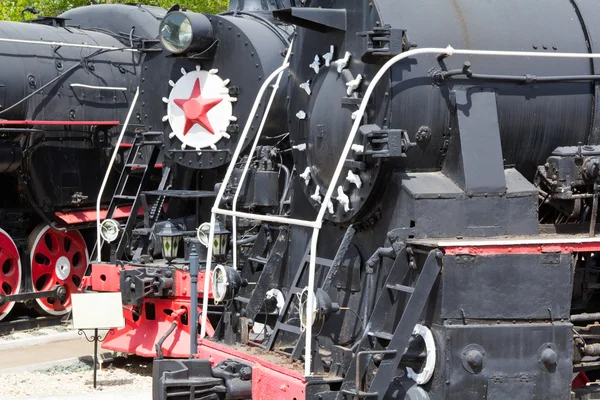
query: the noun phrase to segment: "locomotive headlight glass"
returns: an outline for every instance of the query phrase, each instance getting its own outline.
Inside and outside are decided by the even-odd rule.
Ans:
[[[228,289],[229,283],[226,272],[225,267],[221,265],[217,265],[214,271],[212,279],[212,288],[214,300],[216,302],[222,302],[227,296]]]
[[[212,290],[213,298],[216,304],[233,299],[241,287],[245,287],[247,285],[247,281],[243,279],[235,269],[231,267],[219,264],[214,269],[212,277]]]
[[[192,43],[193,37],[193,31],[190,19],[183,12],[170,12],[163,20],[160,25],[160,38],[163,45],[168,51],[175,53],[180,53],[186,51]]]
[[[101,222],[100,232],[101,236],[105,241],[110,243],[116,240],[118,236],[120,231],[118,222],[112,219],[108,219]]]
[[[313,295],[313,301],[311,305],[308,304],[308,288],[304,288],[299,297],[299,301],[300,305],[299,309],[300,313],[300,319],[302,331],[306,328],[308,319],[307,315],[310,311],[312,314],[312,327],[317,326],[319,317],[318,312],[317,297]]]
[[[169,51],[176,54],[187,52],[194,52],[201,53],[210,47],[214,43],[212,25],[210,21],[204,14],[190,12],[174,11],[167,14],[162,21],[159,27],[159,33],[160,39],[164,47]]]

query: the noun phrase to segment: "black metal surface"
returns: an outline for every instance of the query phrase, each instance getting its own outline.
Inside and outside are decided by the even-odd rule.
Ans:
[[[572,356],[570,324],[521,324],[449,326],[434,327],[439,336],[440,351],[448,356],[447,369],[434,377],[431,391],[433,395],[448,398],[474,399],[483,397],[488,399],[525,398],[545,398],[568,399],[572,377],[570,368]],[[463,367],[463,352],[473,344],[478,344],[482,349],[485,362],[480,372],[471,372]],[[540,362],[538,354],[542,347],[556,352],[555,371],[548,371]]]
[[[212,198],[216,197],[216,192],[197,190],[152,190],[150,191],[143,191],[142,193],[148,196],[161,196],[179,198],[187,199],[204,198]]]
[[[458,130],[450,140],[447,157],[442,171],[461,187],[469,196],[480,194],[501,195],[506,191],[506,182],[504,174],[504,162],[501,147],[495,90],[479,88],[459,88],[455,90]],[[482,159],[487,161],[481,164]]]
[[[260,276],[252,292],[252,294],[246,307],[245,317],[251,320],[254,320],[261,309],[266,298],[266,293],[273,283],[272,281],[277,271],[282,265],[282,261],[288,246],[288,227],[282,227],[268,258],[266,259]],[[250,258],[249,260],[245,262],[251,262]]]
[[[4,305],[10,302],[22,302],[36,299],[45,298],[56,298],[63,301],[67,293],[64,287],[60,285],[57,285],[50,290],[33,292],[29,293],[21,293],[9,295],[0,294],[0,306]]]
[[[538,204],[538,190],[515,170],[508,169],[503,171],[506,184],[506,193],[503,197],[493,196],[469,196],[454,182],[441,172],[409,173],[396,173],[388,185],[385,197],[394,202],[391,210],[393,214],[390,226],[396,237],[407,238],[442,237],[480,237],[506,235],[533,235],[539,232],[537,216]],[[394,184],[398,185],[398,189],[393,188]]]
[[[5,67],[0,83],[0,95],[2,102],[0,118],[14,120],[85,121],[123,121],[130,106],[136,84],[141,77],[135,67],[139,65],[140,59],[131,59],[131,53],[115,51],[69,47],[54,48],[50,46],[25,43],[4,43],[0,44]],[[80,191],[89,197],[81,205],[93,204],[108,161],[103,149],[110,144],[105,140],[115,134],[119,126],[101,126],[91,123],[86,126],[37,126],[34,122],[28,125],[37,129],[24,138],[19,130],[22,126],[16,125],[12,135],[3,138],[5,144],[23,137],[24,141],[20,143],[24,148],[27,156],[23,158],[22,166],[27,173],[27,182],[37,205],[49,212],[55,207],[59,209],[71,206],[71,196],[74,191]],[[19,40],[40,40],[73,43],[86,43],[117,48],[128,47],[124,43],[105,32],[84,31],[41,24],[21,24],[3,21],[0,27],[1,37]],[[71,83],[98,86],[125,87],[125,91],[116,90],[94,91],[85,88],[71,87]],[[126,65],[132,72],[126,75],[118,70],[119,65]],[[5,154],[2,161],[17,166],[16,158],[10,163]]]
[[[534,254],[475,256],[467,255],[445,256],[444,261],[444,273],[441,279],[441,319],[465,319],[484,320],[488,319],[511,320],[545,320],[551,316],[555,319],[568,319],[570,315],[570,301],[572,293],[573,257],[567,254],[556,253]],[[527,285],[523,282],[535,282],[535,285]],[[527,307],[522,303],[527,297]]]
[[[153,361],[153,400],[187,400],[191,398],[203,398],[201,396],[208,396],[214,393],[217,399],[225,399],[226,389],[223,379],[219,378],[213,377],[210,361],[201,359],[177,360],[162,359]]]
[[[174,271],[170,268],[134,268],[121,270],[120,276],[120,287],[123,304],[132,305],[138,305],[142,304],[144,298],[151,296],[156,297],[172,296],[174,292],[174,284],[173,277]]]

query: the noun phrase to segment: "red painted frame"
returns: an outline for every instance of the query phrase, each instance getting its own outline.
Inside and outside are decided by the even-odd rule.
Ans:
[[[172,298],[165,299],[145,298],[142,304],[142,312],[138,319],[134,318],[133,307],[124,307],[125,327],[118,329],[113,329],[104,342],[101,348],[147,357],[157,357],[155,345],[162,336],[167,332],[174,322],[177,322],[177,326],[167,338],[161,347],[164,357],[189,358],[190,329],[188,324],[182,323],[180,316],[186,313],[178,310],[190,310],[189,285],[190,277],[188,271],[175,270],[173,275],[175,292]],[[113,264],[92,264],[91,275],[83,281],[83,286],[91,286],[92,290],[103,292],[120,292],[120,280],[121,268]],[[202,297],[204,293],[204,271],[200,271],[198,278],[198,296]],[[214,333],[214,327],[208,322],[206,329],[208,336],[212,337]],[[148,307],[153,308],[153,317],[147,314]],[[198,306],[199,321],[201,320],[202,308]],[[125,269],[140,268],[126,265]],[[212,290],[207,295],[212,299]]]
[[[227,359],[236,359],[248,363],[252,365],[252,398],[263,400],[271,399],[286,400],[302,400],[306,398],[306,382],[303,374],[293,369],[287,368],[250,354],[212,341],[204,339],[199,341],[198,352],[196,358],[208,359],[213,366]]]
[[[582,242],[584,243],[554,244],[538,244],[508,245],[479,245],[453,246],[441,247],[446,255],[466,255],[485,255],[508,254],[522,254],[561,253],[593,252],[600,251],[600,242]]]

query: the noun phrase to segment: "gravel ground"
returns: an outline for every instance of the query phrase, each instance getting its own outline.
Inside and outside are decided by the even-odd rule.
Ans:
[[[62,365],[36,371],[14,374],[0,374],[0,392],[2,397],[41,396],[48,396],[87,393],[97,391],[126,391],[147,390],[151,387],[152,364],[150,360],[136,359],[118,361],[114,364],[98,371],[97,388],[93,389],[93,372],[91,364],[80,361],[67,366]]]

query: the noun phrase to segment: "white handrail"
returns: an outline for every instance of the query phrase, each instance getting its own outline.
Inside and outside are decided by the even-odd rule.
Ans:
[[[240,178],[236,190],[233,200],[232,209],[233,213],[232,218],[233,243],[232,247],[233,255],[233,267],[237,269],[237,224],[235,212],[237,211],[237,202],[253,156],[256,150],[259,141],[271,107],[279,86],[284,71],[278,74],[276,82],[272,87],[272,92],[267,105],[264,111],[260,126],[255,136],[255,138]],[[293,38],[290,43],[284,60],[284,64],[288,64],[293,44]],[[235,165],[235,158],[231,164]],[[249,120],[247,124],[252,123]]]
[[[220,210],[219,206],[225,191],[227,184],[231,178],[235,166],[235,162],[238,158],[243,147],[243,144],[247,136],[255,114],[258,108],[260,101],[271,81],[277,76],[281,74],[289,67],[289,63],[285,62],[282,66],[277,69],[265,80],[258,93],[245,125],[243,132],[238,140],[238,144],[234,152],[222,183],[217,194],[213,207],[211,210],[211,215],[207,253],[204,286],[204,293],[208,294],[210,287],[210,276],[212,261],[212,254],[214,238],[214,230],[216,217],[216,213],[227,214],[220,211],[230,211],[228,210]],[[201,328],[200,337],[204,338],[206,334],[206,324],[208,304],[208,296],[206,294],[203,298],[201,322]]]
[[[105,175],[98,195],[96,204],[97,232],[96,248],[97,254],[97,262],[100,263],[101,259],[101,226],[100,209],[102,196],[115,160],[117,155],[130,119],[137,101],[139,94],[139,86],[138,86],[130,108],[117,141]]]
[[[105,90],[125,91],[129,90],[125,87],[120,87],[100,86],[89,85],[85,84],[74,83],[70,84],[70,87],[76,87],[89,89],[100,90]]]
[[[386,62],[373,78],[365,92],[358,111],[354,113],[355,120],[349,134],[332,179],[322,203],[316,219],[312,221],[297,220],[274,216],[267,216],[220,209],[219,206],[226,184],[229,180],[242,146],[241,138],[233,158],[212,210],[209,243],[214,240],[214,221],[217,213],[247,218],[250,219],[270,221],[285,224],[313,227],[313,233],[311,241],[311,249],[309,269],[308,293],[307,304],[311,305],[314,301],[314,287],[318,236],[326,210],[344,166],[345,161],[360,126],[368,102],[377,84],[388,70],[395,64],[404,59],[423,54],[436,54],[449,56],[456,55],[472,55],[556,58],[600,58],[600,54],[582,53],[564,53],[476,50],[458,50],[449,46],[445,48],[426,48],[410,50],[397,55]],[[306,315],[305,346],[305,376],[311,376],[311,369],[312,313],[307,311]],[[207,265],[204,293],[208,293],[210,269],[212,254],[212,246],[208,246]],[[264,91],[264,85],[258,95],[244,131],[243,137],[244,139],[257,107],[257,104]],[[203,311],[201,337],[205,336],[206,313]],[[203,309],[207,310],[208,302],[206,295],[203,299]],[[265,84],[270,82],[271,78]]]
[[[110,46],[91,45],[85,44],[80,44],[63,42],[59,42],[38,40],[15,39],[5,38],[0,38],[0,42],[16,43],[25,44],[32,44],[52,46],[61,47],[70,47],[92,49],[119,51],[136,52],[140,52],[140,50],[133,48],[121,48]]]

